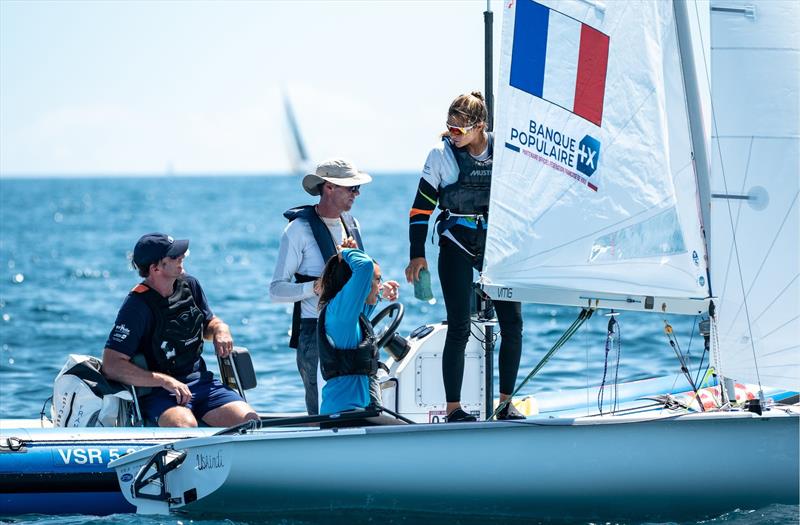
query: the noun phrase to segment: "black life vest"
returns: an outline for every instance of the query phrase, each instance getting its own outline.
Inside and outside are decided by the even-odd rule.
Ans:
[[[170,297],[164,297],[158,292],[142,283],[135,287],[131,293],[136,293],[146,302],[154,316],[155,325],[151,341],[151,354],[145,354],[149,368],[155,371],[171,374],[181,373],[191,368],[195,361],[199,360],[203,347],[203,328],[205,316],[195,302],[190,288],[186,280],[179,278],[176,282],[174,291]]]
[[[488,214],[493,156],[493,148],[494,138],[493,133],[488,133],[488,159],[481,161],[477,160],[469,154],[468,148],[457,148],[453,146],[448,137],[444,137],[445,147],[450,149],[454,156],[458,165],[459,171],[458,179],[455,183],[439,188],[439,199],[438,204],[440,208],[457,214],[468,215]]]
[[[347,375],[375,375],[378,368],[378,351],[377,342],[370,321],[362,314],[358,317],[363,336],[362,340],[355,349],[337,349],[329,342],[325,329],[325,323],[326,307],[320,311],[317,327],[318,348],[322,376],[327,381],[335,377]]]
[[[316,211],[314,205],[304,205],[287,210],[283,215],[290,222],[298,218],[306,221],[310,227],[325,264],[330,257],[336,254],[336,247],[337,243],[333,238],[328,228]],[[347,235],[354,238],[359,249],[363,250],[363,242],[361,238],[359,228],[354,218],[349,213],[345,212],[340,216]],[[294,303],[290,341],[289,346],[296,349],[298,347],[301,315],[301,301]],[[295,283],[311,282],[320,277],[297,273],[295,277]]]

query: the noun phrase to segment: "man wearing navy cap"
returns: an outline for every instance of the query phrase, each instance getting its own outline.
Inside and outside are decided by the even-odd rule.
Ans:
[[[225,358],[233,350],[233,342],[229,327],[211,312],[199,281],[184,272],[183,261],[189,246],[189,240],[176,240],[162,233],[151,233],[141,237],[134,248],[132,264],[144,280],[130,292],[123,303],[105,346],[103,357],[103,373],[110,379],[139,387],[155,387],[152,392],[140,397],[139,404],[144,418],[164,427],[195,427],[200,419],[211,426],[229,427],[258,417],[254,410],[236,393],[214,378],[201,356],[204,337],[212,341],[217,354]],[[146,358],[148,370],[132,364],[131,358],[140,352]]]

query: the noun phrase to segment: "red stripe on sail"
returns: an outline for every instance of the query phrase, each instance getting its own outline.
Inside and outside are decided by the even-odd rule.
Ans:
[[[575,97],[573,112],[599,126],[601,126],[608,59],[609,43],[609,37],[588,25],[582,24],[580,42]]]

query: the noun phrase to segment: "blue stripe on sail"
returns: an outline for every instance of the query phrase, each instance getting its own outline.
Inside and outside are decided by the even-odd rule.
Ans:
[[[545,67],[546,48],[550,9],[531,0],[521,0],[516,7],[511,66],[510,71],[510,85],[516,88],[538,97],[542,98]]]
[[[505,147],[512,150],[516,152],[520,152],[520,148],[516,146],[506,142],[505,145]]]

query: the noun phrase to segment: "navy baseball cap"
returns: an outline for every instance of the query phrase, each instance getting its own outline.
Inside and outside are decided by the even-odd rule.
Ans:
[[[157,262],[167,257],[178,257],[184,254],[188,250],[189,244],[189,239],[175,240],[171,236],[161,233],[150,233],[142,236],[137,242],[133,254],[133,262],[139,267],[145,267]]]

